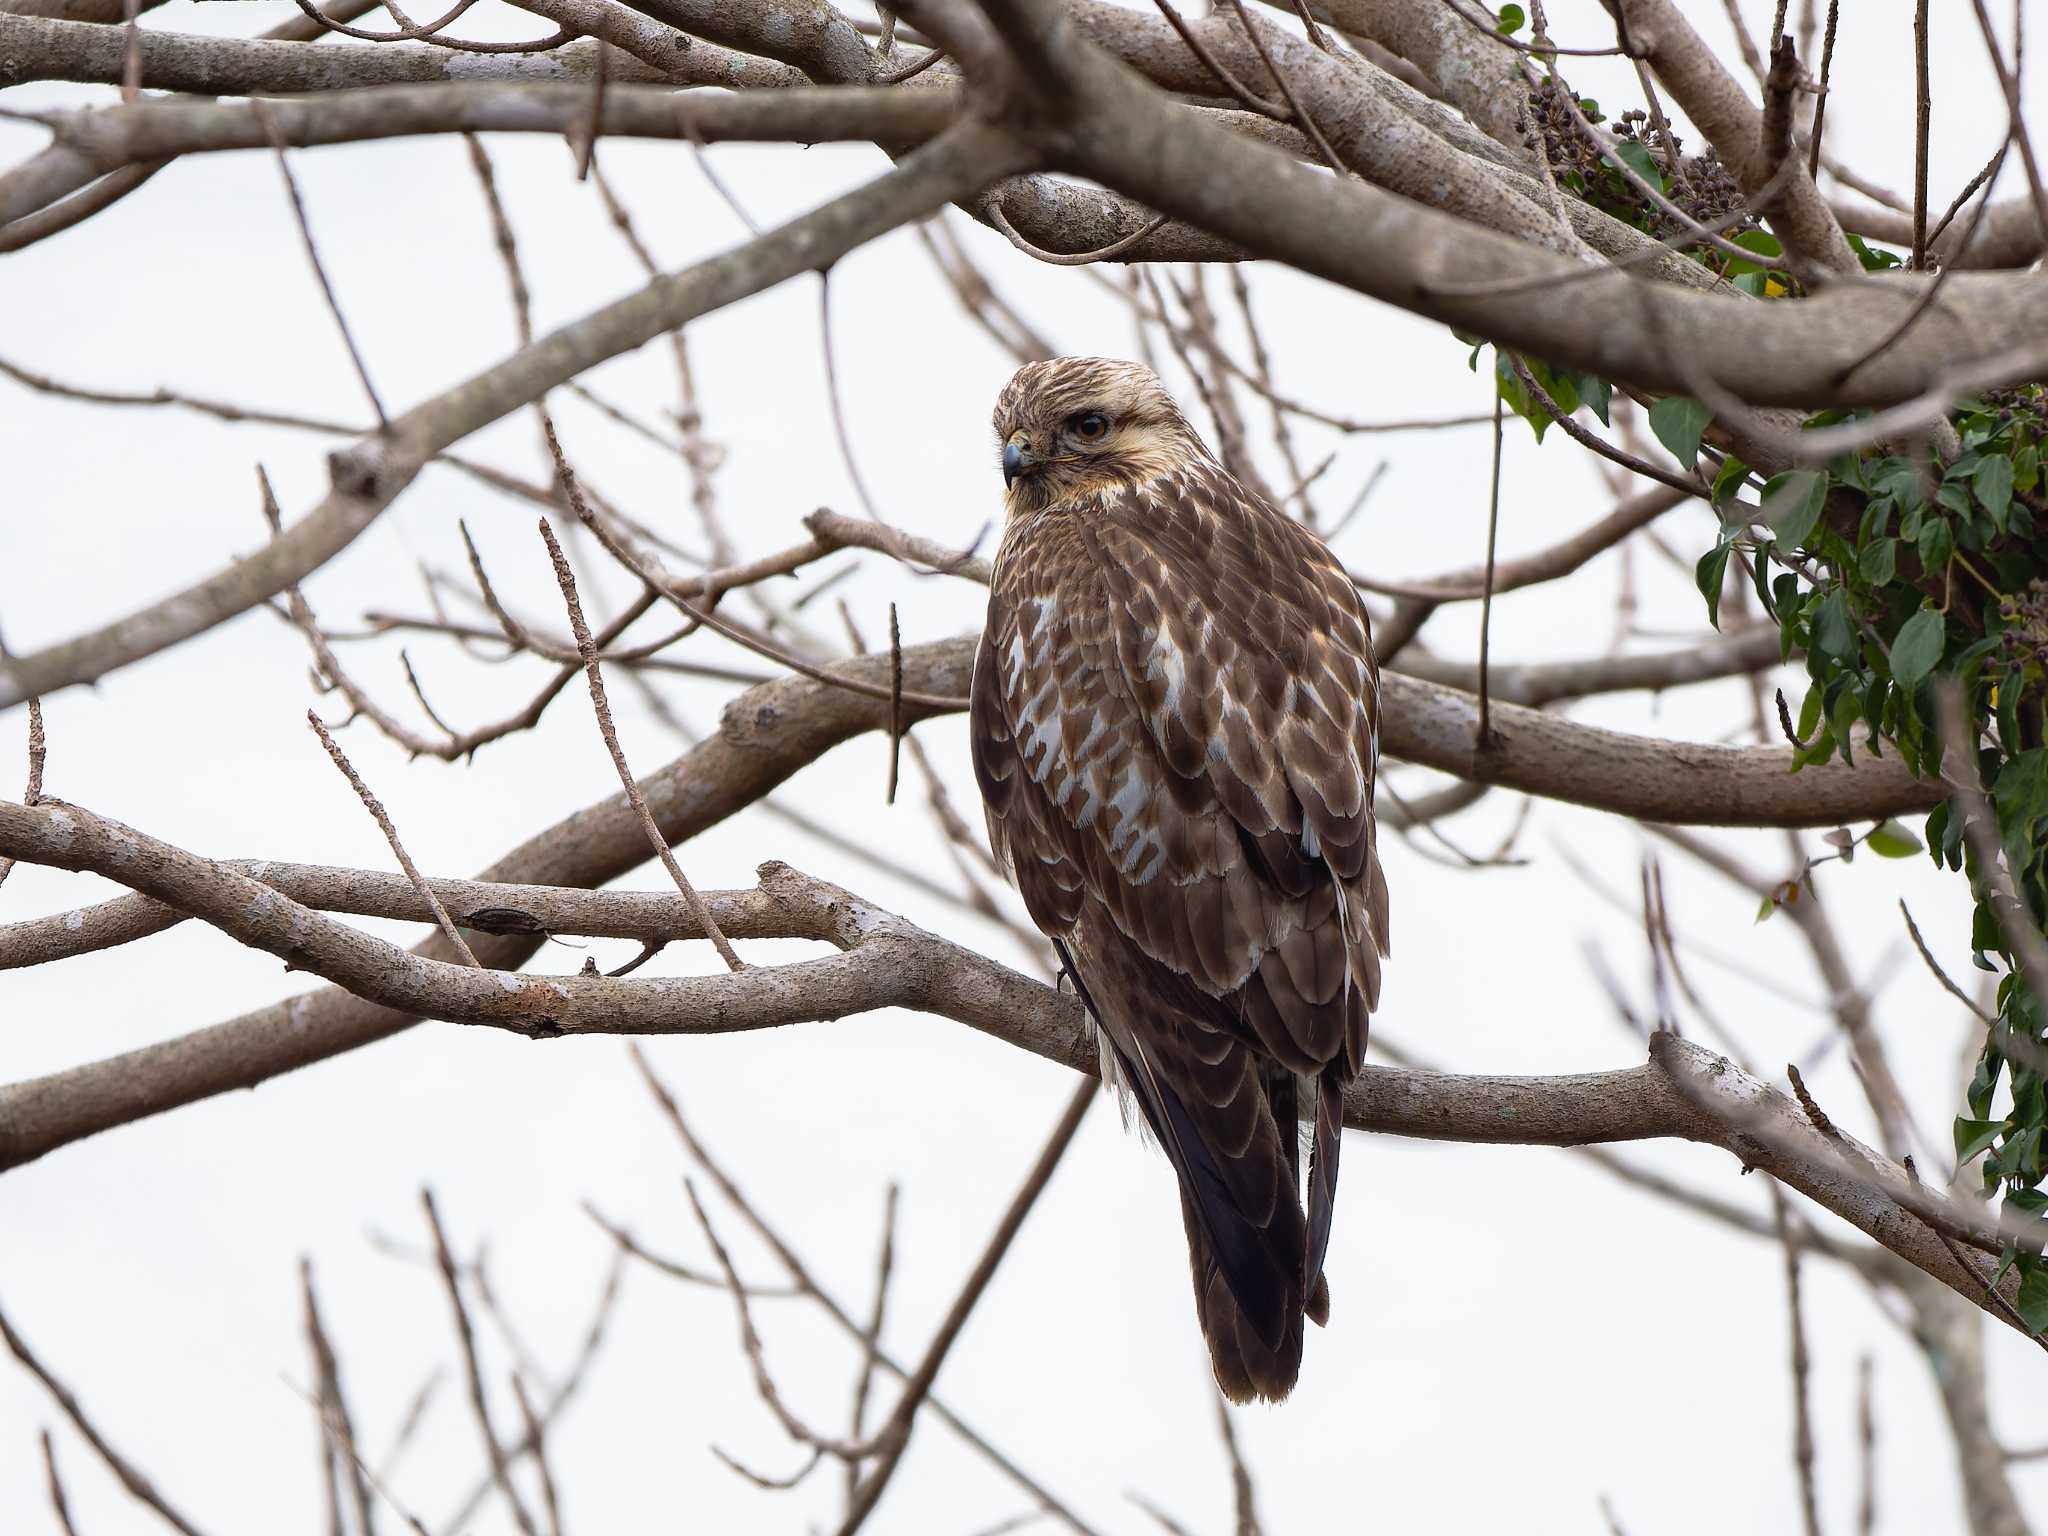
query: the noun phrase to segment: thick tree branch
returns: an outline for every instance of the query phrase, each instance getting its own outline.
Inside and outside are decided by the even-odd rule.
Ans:
[[[592,95],[585,85],[529,82],[384,86],[264,103],[261,116],[249,103],[149,102],[51,113],[42,118],[56,136],[50,148],[0,178],[0,225],[25,215],[124,165],[192,154],[271,146],[262,117],[268,115],[285,144],[310,146],[439,133],[507,132],[560,134],[588,130]],[[621,84],[606,90],[596,131],[607,136],[647,137],[708,143],[734,141],[813,143],[844,140],[922,142],[945,130],[957,116],[957,93],[948,89],[908,91],[836,87],[678,98],[664,86]]]
[[[1192,118],[1079,35],[1047,0],[988,0],[1043,99],[1039,113],[1021,125],[1051,160],[1257,253],[1552,362],[1661,394],[1689,392],[1703,377],[1750,402],[1815,407],[1890,404],[2028,377],[2048,356],[2048,344],[2013,340],[2048,336],[2048,285],[2022,275],[1957,274],[1944,290],[1945,304],[1883,354],[1844,380],[1842,369],[1875,347],[1912,303],[1924,278],[1846,283],[1799,303],[1772,305],[1636,282],[1626,275],[1529,288],[1533,280],[1580,275],[1582,266],[1357,182],[1337,179]],[[1618,283],[1628,283],[1642,323],[1615,324]]]
[[[1589,727],[1503,703],[1492,712],[1502,745],[1488,758],[1489,781],[1661,821],[1794,822],[1830,825],[1930,808],[1934,789],[1907,777],[1895,757],[1849,769],[1830,764],[1791,775],[1786,752],[1662,742]],[[336,991],[291,1000],[183,1037],[0,1091],[0,1166],[27,1160],[85,1135],[286,1072],[384,1038],[414,1021],[406,1015]],[[729,705],[718,734],[642,784],[663,836],[677,843],[746,806],[850,735],[888,728],[886,703],[830,684],[793,679],[757,686]],[[613,880],[645,860],[648,845],[622,794],[568,818],[498,862],[484,878],[518,884],[588,886]],[[1472,696],[1388,673],[1384,678],[1385,746],[1389,753],[1455,773],[1470,774],[1476,713]],[[905,692],[964,696],[975,642],[965,638],[903,651]],[[513,968],[534,951],[536,937],[489,936],[474,945],[485,966]],[[839,669],[871,683],[889,677],[887,658],[868,658]],[[442,942],[430,939],[419,952],[430,959],[442,953]],[[906,704],[906,725],[931,713]]]
[[[774,863],[763,866],[758,890],[720,897],[740,920],[835,944],[838,955],[713,975],[623,980],[593,975],[535,977],[484,970],[407,952],[297,904],[259,881],[71,805],[26,807],[0,802],[0,842],[18,857],[112,878],[388,1007],[547,1038],[574,1033],[704,1033],[761,1028],[901,1006],[945,1016],[1079,1070],[1094,1069],[1092,1043],[1079,1002],[928,932],[849,893]],[[1856,1225],[1887,1248],[1983,1305],[1983,1278],[1960,1263],[1954,1237],[1997,1252],[2003,1234],[1831,1127],[1816,1128],[1790,1100],[1718,1057],[1663,1034],[1645,1065],[1625,1071],[1552,1078],[1499,1078],[1369,1069],[1346,1095],[1346,1124],[1408,1135],[1493,1143],[1561,1145],[1676,1136],[1723,1146]],[[24,1160],[17,1105],[50,1089],[27,1083],[0,1094],[0,1167]]]
[[[422,42],[367,44],[340,42],[310,48],[298,42],[178,33],[152,28],[140,33],[138,52],[144,88],[210,95],[328,91],[386,84],[503,80],[539,82],[588,81],[594,69],[596,43],[583,39],[543,54],[468,56]],[[105,26],[0,13],[0,88],[44,79],[118,85],[125,67],[122,31]],[[742,57],[706,47],[678,50],[675,66],[659,73],[633,60],[614,60],[611,69],[622,80],[674,79],[680,82],[738,86],[772,82],[807,84],[798,72],[761,60],[747,60],[762,72],[757,80],[717,66]]]
[[[330,988],[284,1001],[200,1031],[0,1090],[0,1168],[31,1159],[81,1137],[273,1077],[386,1038],[416,1020]],[[677,761],[643,779],[642,789],[664,837],[678,844],[752,804],[836,745],[856,735],[888,727],[888,706],[869,696],[803,679],[789,679],[752,688],[728,705],[717,731]],[[487,881],[589,888],[617,879],[649,858],[645,835],[622,793],[574,814],[529,840],[483,872]],[[904,650],[905,685],[918,690],[965,694],[973,652],[969,643],[953,642]],[[507,970],[524,962],[542,942],[532,934],[478,936],[472,945],[484,965]],[[838,670],[871,683],[889,678],[886,657],[846,663]],[[442,939],[432,937],[419,947],[425,957],[452,955]],[[929,717],[922,708],[906,705],[905,725]]]

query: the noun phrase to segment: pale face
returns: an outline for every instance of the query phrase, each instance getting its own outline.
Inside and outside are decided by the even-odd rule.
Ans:
[[[1140,483],[1161,476],[1202,446],[1155,374],[1140,364],[1104,359],[1066,358],[1025,365],[999,396],[994,419],[1011,513],[1038,510],[1111,485]]]

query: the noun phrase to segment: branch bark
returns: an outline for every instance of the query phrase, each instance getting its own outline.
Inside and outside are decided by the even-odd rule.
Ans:
[[[1925,278],[1866,279],[1793,304],[1772,305],[1648,284],[1616,272],[1583,281],[1582,265],[1351,180],[1344,182],[1193,118],[1082,37],[1047,0],[988,0],[1038,94],[1038,109],[1019,124],[1051,161],[1241,246],[1387,302],[1550,361],[1657,394],[1692,392],[1703,378],[1751,403],[1802,407],[1884,405],[2001,383],[2031,374],[2048,356],[2048,344],[2013,340],[2048,336],[2048,286],[2017,275],[1955,274],[1944,290],[1945,305],[1883,354],[1844,379],[1843,369],[1874,349],[1907,310]],[[1627,283],[1641,323],[1615,324],[1619,283]]]
[[[1077,1070],[1095,1070],[1093,1043],[1079,1002],[847,893],[773,862],[762,867],[757,891],[721,896],[736,929],[827,940],[840,954],[781,966],[678,978],[542,977],[483,970],[404,950],[305,908],[256,880],[76,807],[47,801],[33,808],[0,803],[0,842],[18,857],[109,877],[389,1008],[548,1038],[574,1033],[705,1033],[770,1027],[901,1006],[948,1017]],[[1539,1078],[1428,1074],[1371,1068],[1346,1092],[1346,1124],[1431,1139],[1550,1146],[1674,1136],[1719,1145],[1845,1218],[1890,1250],[2006,1321],[2018,1314],[1988,1304],[1982,1275],[1965,1267],[1947,1235],[1997,1251],[2003,1235],[1831,1126],[1819,1129],[1787,1097],[1697,1046],[1660,1034],[1647,1063],[1624,1071]],[[34,1156],[38,1120],[44,1142],[69,1105],[61,1082],[46,1079],[0,1092],[0,1168]]]

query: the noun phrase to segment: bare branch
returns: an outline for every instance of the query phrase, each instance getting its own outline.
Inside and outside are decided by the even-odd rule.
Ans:
[[[316,510],[256,553],[177,595],[101,629],[24,656],[0,660],[0,709],[95,678],[203,632],[297,583],[355,540],[395,499],[432,455],[596,363],[834,257],[1017,168],[1020,152],[1006,137],[978,124],[964,124],[913,154],[888,174],[735,250],[666,276],[521,350],[474,378],[393,420],[390,432],[333,456],[334,488]]]
[[[610,715],[594,641],[582,612],[573,573],[545,518],[538,525],[555,570],[586,672],[599,729],[628,798],[655,852],[678,887],[694,917],[732,972],[746,968],[680,865],[652,815],[627,762]],[[556,440],[551,421],[546,426],[548,441],[569,494],[583,516],[588,514]]]
[[[452,920],[405,850],[395,827],[380,800],[367,786],[317,714],[309,709],[307,718],[336,767],[341,771],[382,831],[407,878],[433,911],[435,920],[454,948],[473,966],[481,964],[457,930]]]
[[[74,1394],[46,1368],[0,1312],[0,1337],[14,1357],[42,1384],[71,1423],[131,1496],[151,1510],[158,1518],[184,1536],[201,1536],[201,1532],[170,1505],[148,1478],[109,1443],[87,1417]],[[54,1457],[49,1462],[53,1499],[61,1515],[66,1507],[56,1481]]]

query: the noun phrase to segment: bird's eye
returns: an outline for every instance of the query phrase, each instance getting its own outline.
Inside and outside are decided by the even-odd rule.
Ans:
[[[1108,433],[1110,426],[1109,420],[1103,413],[1091,411],[1080,414],[1073,419],[1070,425],[1076,436],[1086,442],[1100,441]]]

